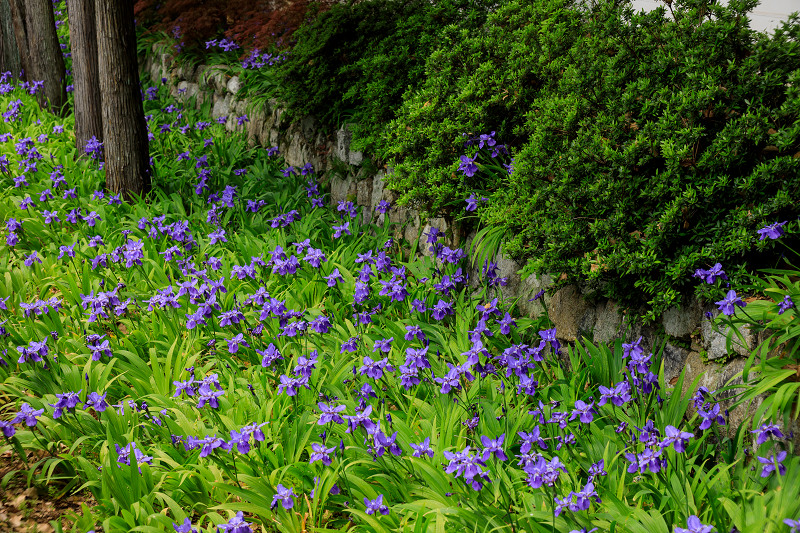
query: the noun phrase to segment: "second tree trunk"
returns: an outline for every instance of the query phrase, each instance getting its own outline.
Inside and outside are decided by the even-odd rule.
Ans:
[[[106,185],[113,193],[122,193],[127,200],[134,194],[142,195],[150,190],[150,175],[148,135],[143,110],[136,54],[136,40],[132,0],[102,0],[95,3],[98,43],[98,58],[102,106]]]

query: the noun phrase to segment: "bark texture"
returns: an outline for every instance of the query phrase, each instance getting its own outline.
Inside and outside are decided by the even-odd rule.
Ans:
[[[136,40],[133,10],[133,0],[101,0],[95,4],[98,41],[98,57],[102,110],[106,182],[108,189],[115,193],[122,193],[126,199],[131,199],[134,194],[142,195],[150,190],[149,143],[142,102],[136,52]]]
[[[0,74],[7,71],[11,72],[14,77],[20,76],[21,67],[19,53],[14,32],[13,19],[9,0],[0,0]]]
[[[27,78],[30,74],[30,56],[28,48],[28,32],[26,26],[26,20],[25,5],[23,0],[8,0],[8,4],[11,12],[11,20],[18,53],[20,62],[20,72],[14,73],[22,78]]]
[[[75,140],[78,153],[82,153],[88,140],[95,136],[101,143],[103,139],[102,112],[99,73],[97,37],[95,15],[95,0],[70,0],[68,12],[73,63],[72,67],[74,90]]]
[[[37,95],[41,106],[55,112],[61,112],[67,100],[66,93],[66,73],[64,60],[56,32],[52,0],[26,0],[25,4],[26,26],[31,63],[29,67],[31,71],[27,76],[28,81],[44,81],[44,85]]]

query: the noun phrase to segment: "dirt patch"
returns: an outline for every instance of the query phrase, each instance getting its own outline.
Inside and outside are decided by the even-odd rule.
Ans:
[[[52,533],[56,530],[50,522],[59,523],[66,531],[72,527],[72,522],[68,517],[73,513],[80,514],[81,503],[93,508],[96,504],[90,492],[56,498],[51,495],[59,492],[60,487],[28,486],[25,466],[14,453],[9,451],[0,455],[0,479],[5,480],[7,476],[12,475],[5,486],[0,487],[0,531],[18,533]],[[34,453],[28,453],[28,461],[33,464],[37,459]]]

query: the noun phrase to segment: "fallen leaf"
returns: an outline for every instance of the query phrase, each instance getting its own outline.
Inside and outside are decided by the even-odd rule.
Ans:
[[[19,494],[12,500],[11,505],[15,508],[19,509],[22,504],[28,498],[23,494]]]

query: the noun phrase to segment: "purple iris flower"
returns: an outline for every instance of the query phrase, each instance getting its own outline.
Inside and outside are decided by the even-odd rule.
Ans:
[[[349,221],[345,221],[342,225],[332,227],[333,231],[334,229],[333,239],[340,238],[343,233],[345,233],[348,235],[352,235],[349,229]]]
[[[184,522],[181,524],[173,523],[173,527],[176,533],[197,533],[197,529],[193,527],[189,518],[185,518]]]
[[[83,218],[89,227],[93,227],[96,225],[97,221],[102,220],[100,216],[94,211],[92,211],[89,213]]]
[[[226,533],[252,533],[251,524],[245,521],[243,517],[243,512],[239,511],[227,524],[220,524],[218,528]]]
[[[604,468],[604,460],[602,459],[596,463],[592,464],[588,471],[589,475],[589,481],[592,481],[595,477],[600,476],[604,476],[608,475]]]
[[[777,439],[781,439],[786,436],[781,432],[780,427],[776,424],[770,424],[764,423],[757,429],[750,432],[754,434],[758,434],[756,442],[759,446],[771,438]]]
[[[350,201],[343,200],[338,203],[337,210],[338,212],[342,213],[341,217],[346,214],[351,218],[355,218],[357,215],[357,208],[354,203]]]
[[[784,524],[785,524],[791,528],[789,532],[790,533],[800,533],[800,518],[796,519],[798,520],[789,519],[785,519],[783,520]]]
[[[298,359],[298,364],[294,367],[293,372],[305,379],[310,379],[318,359],[318,354],[317,350],[313,350],[308,357],[304,356],[300,356]]]
[[[574,409],[571,414],[570,421],[575,419],[579,417],[581,422],[585,424],[591,423],[593,419],[593,411],[594,402],[587,404],[581,400],[577,400],[575,403]]]
[[[543,330],[539,331],[539,335],[542,340],[550,343],[551,348],[554,353],[557,354],[560,352],[560,343],[557,339],[556,334],[557,336],[556,328],[550,328],[552,329]]]
[[[345,351],[353,353],[353,352],[357,351],[358,343],[361,337],[355,336],[350,338],[341,345],[341,349],[340,353],[344,353]]]
[[[309,458],[309,464],[312,464],[317,461],[321,461],[324,465],[329,466],[332,462],[331,455],[336,449],[336,447],[326,448],[324,444],[314,443],[312,445],[312,452]]]
[[[471,158],[466,155],[460,155],[460,163],[458,169],[460,171],[467,177],[472,177],[478,170],[478,166],[474,163],[477,157],[477,153]]]
[[[481,468],[485,466],[485,462],[480,458],[480,455],[470,453],[470,447],[468,446],[460,452],[454,453],[446,451],[444,453],[445,458],[449,460],[449,464],[445,468],[445,472],[451,474],[455,473],[455,477],[463,477],[465,482],[469,485],[476,491],[481,490],[485,482],[489,482],[488,473]]]
[[[39,258],[36,250],[34,250],[31,254],[26,256],[24,262],[25,266],[32,267],[35,262],[38,262],[40,265],[42,262],[41,258]]]
[[[526,454],[531,450],[533,445],[536,444],[542,449],[547,449],[547,445],[544,440],[540,436],[540,429],[537,425],[530,433],[518,432],[518,434],[522,440],[522,444],[520,450],[521,454]]]
[[[511,331],[511,327],[516,327],[516,322],[507,311],[503,318],[497,320],[500,326],[500,332],[505,335],[509,335]]]
[[[601,394],[601,398],[597,406],[601,406],[610,401],[615,406],[619,407],[630,401],[631,401],[630,386],[627,381],[623,381],[616,384],[613,389],[600,385],[599,390]]]
[[[373,352],[378,351],[385,353],[389,353],[391,350],[391,344],[394,339],[395,338],[391,337],[387,339],[382,339],[376,340],[373,346]]]
[[[414,311],[421,313],[425,313],[428,309],[425,301],[420,299],[414,299],[412,302],[411,306]]]
[[[697,269],[693,275],[693,277],[698,277],[704,281],[708,284],[713,284],[716,280],[718,278],[726,280],[728,278],[722,267],[721,263],[717,263],[708,270],[701,269]]]
[[[685,452],[688,439],[689,439],[695,436],[691,433],[682,431],[671,425],[667,425],[665,429],[665,439],[659,443],[659,447],[666,448],[672,445],[677,453],[681,453]]]
[[[343,283],[344,281],[338,269],[339,268],[335,268],[330,275],[324,277],[327,283],[327,287],[334,287],[338,283]]]
[[[251,347],[246,340],[244,340],[242,332],[228,340],[228,349],[229,353],[233,354],[238,352],[240,346]]]
[[[16,434],[16,429],[11,421],[0,420],[0,429],[3,436],[9,439]]]
[[[27,403],[23,403],[20,407],[19,411],[11,421],[12,424],[16,424],[24,421],[27,427],[32,427],[36,426],[38,417],[39,417],[44,413],[44,409],[35,410]]]
[[[481,436],[481,442],[484,448],[482,458],[483,461],[488,461],[491,455],[494,455],[498,460],[503,461],[509,460],[507,456],[502,448],[505,437],[505,433],[495,439],[491,439],[487,436]]]
[[[88,346],[92,353],[91,357],[92,361],[99,361],[103,355],[110,357],[114,356],[110,348],[110,344],[108,339],[103,341],[90,344]]]
[[[639,473],[651,472],[656,473],[666,466],[666,459],[661,459],[662,449],[655,450],[648,448],[641,453],[637,454],[629,453],[625,453],[626,459],[631,463],[627,470],[630,473],[641,472]]]
[[[747,305],[739,298],[734,290],[729,290],[725,298],[722,300],[715,302],[719,309],[724,315],[729,316],[733,315],[735,311],[735,306],[744,307]]]
[[[422,458],[426,455],[429,457],[434,457],[434,452],[430,446],[430,437],[428,437],[419,444],[411,443],[409,444],[414,451],[411,456]]]
[[[374,438],[374,445],[370,451],[377,457],[381,457],[387,450],[392,454],[396,456],[402,455],[402,449],[396,444],[397,434],[396,430],[391,436],[386,435],[383,431],[380,430],[380,424],[376,424],[375,428],[371,433]]]
[[[210,240],[209,244],[211,245],[223,242],[229,242],[225,236],[226,232],[224,229],[219,228],[208,235]]]
[[[555,502],[554,511],[554,516],[557,517],[563,512],[564,508],[568,508],[572,506],[572,498],[574,494],[572,491],[568,495],[562,498],[554,497],[554,504]]]
[[[132,451],[136,462],[139,466],[144,463],[151,464],[153,458],[151,456],[147,456],[138,448],[134,442],[132,442],[123,447],[121,447],[115,443],[115,447],[118,455],[117,463],[120,463],[117,465],[120,469],[122,464],[126,465],[130,465],[130,455]],[[141,468],[138,469],[141,473]]]
[[[251,435],[255,441],[262,442],[266,439],[261,428],[268,423],[257,424],[254,422],[243,427],[238,432],[234,430],[230,430],[231,439],[226,446],[231,451],[234,445],[240,453],[245,454],[249,453],[251,446],[250,441]]]
[[[294,505],[294,500],[297,496],[294,492],[293,488],[284,487],[282,484],[278,484],[276,488],[276,493],[273,497],[271,508],[274,509],[280,501],[282,507],[286,510],[291,509]]]
[[[448,315],[454,314],[452,302],[448,302],[440,299],[437,303],[432,309],[432,317],[436,320],[442,320]]]
[[[211,407],[215,409],[219,407],[218,398],[224,394],[224,390],[213,391],[208,383],[203,383],[198,390],[198,402],[197,409],[204,407],[208,403]]]
[[[373,431],[376,425],[370,418],[370,415],[372,411],[372,406],[368,404],[361,412],[357,411],[355,415],[345,415],[344,417],[348,422],[348,426],[347,433],[352,433],[360,426],[364,427],[367,431]]]
[[[424,333],[418,325],[411,325],[404,327],[407,331],[405,335],[404,334],[404,339],[410,341],[416,336],[419,341],[425,342],[426,338]]]
[[[57,419],[62,416],[64,410],[70,411],[74,411],[78,404],[82,403],[79,397],[81,390],[77,392],[68,392],[61,394],[55,394],[58,399],[57,404],[49,404],[55,408],[53,418]]]
[[[709,533],[715,528],[710,525],[705,525],[701,523],[699,518],[695,515],[693,515],[688,518],[687,523],[687,528],[676,527],[674,533]]]
[[[757,456],[757,460],[764,465],[760,475],[762,478],[770,476],[777,469],[780,476],[784,476],[786,473],[786,469],[785,465],[781,464],[787,457],[787,451],[782,451],[777,454],[772,454],[766,458]]]
[[[58,222],[62,221],[58,217],[58,211],[51,211],[45,210],[41,213],[44,218],[44,224],[50,224],[54,222]]]
[[[330,423],[342,424],[345,422],[339,414],[346,409],[345,405],[334,406],[319,402],[318,406],[321,412],[320,417],[318,421],[318,425],[323,425]]]
[[[410,390],[421,382],[421,379],[419,377],[419,368],[406,365],[402,365],[399,367],[400,375],[400,383],[406,390]]]
[[[309,322],[309,327],[314,331],[321,334],[327,333],[331,327],[331,323],[329,318],[324,315],[320,315],[320,316],[310,321]]]
[[[354,304],[360,304],[366,301],[369,297],[369,285],[361,281],[356,281],[355,285],[354,298]]]
[[[193,447],[200,447],[201,451],[198,457],[206,457],[212,454],[215,449],[220,448],[225,449],[227,448],[226,443],[223,439],[216,436],[208,436],[203,439],[193,439]]]
[[[310,264],[313,268],[320,268],[321,262],[326,262],[327,260],[322,250],[309,247],[308,251],[306,255],[303,259]]]
[[[97,392],[93,392],[88,395],[85,405],[88,409],[90,407],[98,412],[102,412],[106,410],[109,406],[106,401],[106,397],[107,393],[101,395]]]
[[[368,355],[363,358],[363,366],[360,367],[359,372],[368,377],[377,380],[382,379],[384,372],[393,372],[394,368],[389,363],[387,358],[376,361],[372,360]]]
[[[597,492],[595,489],[593,482],[589,481],[585,487],[581,491],[572,493],[576,498],[576,502],[570,505],[569,509],[574,512],[588,510],[591,504],[591,500],[593,499],[599,504],[601,501]]]
[[[783,300],[778,305],[779,309],[778,314],[781,315],[789,309],[795,307],[795,305],[790,296],[786,293]]]
[[[390,511],[388,507],[383,503],[383,494],[379,494],[377,498],[373,500],[369,500],[365,496],[363,500],[366,507],[365,512],[370,515],[378,512],[384,515],[388,515]]]
[[[554,457],[548,462],[540,455],[536,460],[525,465],[524,469],[528,476],[526,479],[527,484],[536,490],[544,485],[552,487],[558,479],[562,472],[566,473],[567,471],[565,466],[558,456]]]
[[[405,364],[410,367],[418,369],[431,368],[431,366],[427,358],[428,346],[422,347],[424,348],[417,349],[410,347],[406,349],[406,359]]]
[[[759,235],[759,240],[763,240],[767,238],[773,239],[777,239],[781,237],[784,233],[783,226],[789,221],[784,221],[782,222],[777,222],[766,226],[758,230],[757,232]]]

